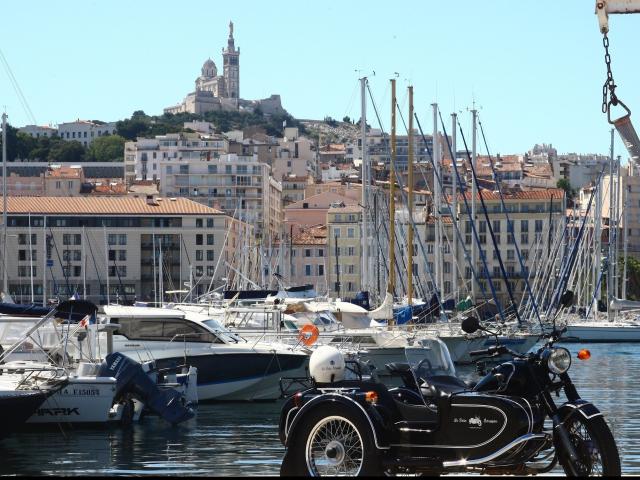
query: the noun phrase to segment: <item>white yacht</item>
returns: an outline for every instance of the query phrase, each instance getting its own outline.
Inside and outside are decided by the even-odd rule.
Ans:
[[[122,353],[138,361],[154,360],[160,369],[178,365],[189,365],[197,368],[198,394],[199,401],[213,400],[230,401],[274,400],[280,397],[279,379],[283,376],[302,376],[309,356],[302,349],[275,342],[250,341],[231,332],[210,315],[170,308],[130,307],[126,306],[105,306],[101,321],[119,325],[113,334],[113,351]]]

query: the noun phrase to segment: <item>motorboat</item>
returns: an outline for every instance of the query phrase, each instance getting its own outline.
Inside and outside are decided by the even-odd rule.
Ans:
[[[170,308],[135,307],[110,305],[103,307],[103,314],[99,316],[99,322],[118,325],[112,336],[112,350],[139,361],[154,361],[159,369],[170,368],[176,365],[185,365],[197,368],[198,401],[237,401],[274,400],[280,397],[279,378],[285,374],[291,376],[304,374],[308,356],[302,349],[276,342],[250,341],[230,331],[217,320],[206,314]]]
[[[122,422],[127,423],[140,417],[143,411],[152,411],[172,423],[179,423],[193,416],[192,406],[197,402],[197,396],[187,389],[190,383],[195,387],[197,370],[172,375],[169,382],[160,377],[152,362],[141,362],[119,358],[113,355],[106,344],[112,344],[104,338],[114,331],[111,325],[97,325],[89,321],[89,316],[95,314],[97,307],[89,302],[71,301],[62,304],[40,319],[10,321],[7,317],[2,317],[0,345],[9,345],[0,358],[3,374],[1,380],[15,379],[26,384],[47,385],[57,382],[63,385],[46,397],[28,418],[26,424],[96,424],[112,422]],[[84,314],[83,320],[79,322],[70,321],[67,314],[71,309]],[[103,355],[99,352],[101,343]]]

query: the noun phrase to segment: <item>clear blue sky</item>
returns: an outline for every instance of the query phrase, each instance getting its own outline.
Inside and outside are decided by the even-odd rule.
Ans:
[[[446,118],[454,109],[463,113],[463,125],[469,126],[468,108],[475,97],[492,153],[522,153],[537,143],[551,143],[561,152],[609,152],[609,126],[600,110],[602,85],[605,78],[604,51],[592,0],[537,0],[379,1],[375,0],[309,1],[206,1],[130,0],[49,2],[25,0],[3,3],[0,15],[2,22],[0,46],[39,124],[58,123],[78,118],[111,121],[129,117],[135,109],[159,115],[164,107],[178,103],[192,90],[204,60],[211,56],[222,72],[221,48],[226,44],[229,20],[234,20],[236,45],[240,47],[241,97],[253,99],[280,93],[285,109],[298,118],[359,117],[358,76],[375,70],[369,81],[387,129],[389,125],[389,79],[398,71],[398,98],[406,109],[406,85],[414,84],[416,109],[426,130],[431,130],[430,104],[437,99]],[[637,50],[640,40],[640,15],[612,16],[610,36],[613,67],[619,95],[638,114],[634,117],[640,130],[640,69]],[[31,123],[10,83],[4,68],[0,68],[0,108],[5,108],[14,127]],[[615,149],[626,158],[619,141]]]

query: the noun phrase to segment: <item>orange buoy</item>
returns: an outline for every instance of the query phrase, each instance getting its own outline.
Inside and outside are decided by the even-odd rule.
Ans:
[[[315,325],[311,324],[307,324],[302,327],[299,333],[299,337],[298,337],[301,342],[307,346],[311,346],[317,341],[319,334],[319,329]]]

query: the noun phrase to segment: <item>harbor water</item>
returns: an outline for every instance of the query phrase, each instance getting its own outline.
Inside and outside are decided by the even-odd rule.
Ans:
[[[170,426],[158,418],[150,417],[130,427],[78,428],[64,427],[16,433],[0,441],[2,456],[0,475],[136,475],[253,476],[278,475],[284,450],[279,441],[277,427],[281,402],[272,403],[200,404],[196,418],[176,427]],[[585,362],[575,359],[575,353],[584,345],[566,345],[573,353],[573,365],[570,372],[580,394],[601,409],[614,434],[621,456],[623,474],[640,474],[640,351],[640,344],[586,344],[591,351],[591,359]],[[460,376],[466,379],[474,377],[473,368],[458,368]]]

